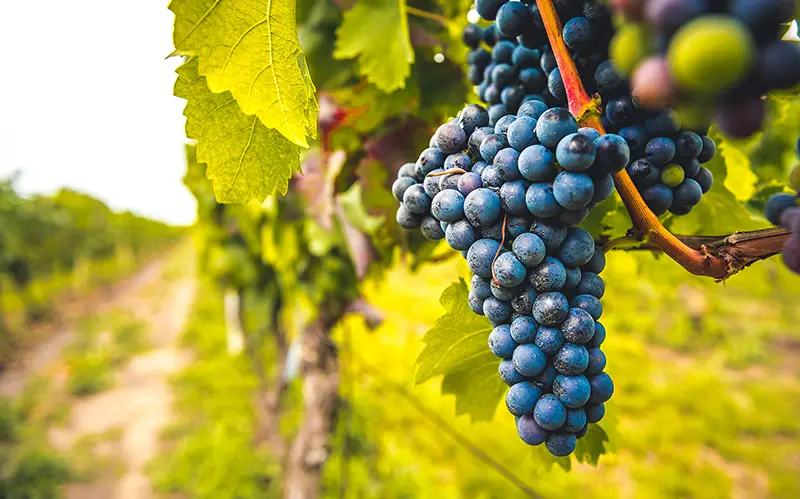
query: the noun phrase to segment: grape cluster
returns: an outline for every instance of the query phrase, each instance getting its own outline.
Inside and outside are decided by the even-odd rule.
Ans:
[[[574,226],[584,220],[592,207],[612,194],[614,186],[611,174],[626,168],[631,154],[625,140],[616,134],[601,135],[593,129],[580,129],[567,109],[549,107],[539,100],[522,103],[516,115],[505,115],[491,128],[489,112],[477,105],[467,106],[456,118],[438,129],[416,163],[402,165],[392,191],[400,203],[396,221],[407,229],[419,227],[428,239],[443,239],[454,249],[461,252],[473,274],[468,304],[475,313],[486,316],[494,328],[489,337],[489,349],[500,358],[499,375],[510,387],[506,397],[507,408],[516,418],[520,439],[531,445],[544,444],[553,455],[570,455],[589,425],[603,418],[605,403],[613,393],[613,381],[604,371],[606,360],[600,346],[607,335],[600,321],[605,285],[600,275],[606,260],[587,231]]]
[[[793,231],[783,250],[783,259],[788,268],[796,273],[800,273],[800,165],[796,165],[790,173],[790,187],[795,190],[795,194],[783,193],[776,194],[769,199],[765,210],[766,218],[773,224],[782,226]],[[798,160],[800,160],[800,139],[798,139],[796,150]]]
[[[769,91],[788,89],[800,84],[800,43],[780,40],[796,13],[797,1],[791,0],[613,0],[615,7],[631,21],[620,29],[613,40],[611,51],[615,67],[623,74],[631,76],[634,97],[646,107],[658,108],[677,103],[689,114],[713,116],[722,130],[731,137],[744,138],[761,129],[765,116],[765,104],[761,97]]]

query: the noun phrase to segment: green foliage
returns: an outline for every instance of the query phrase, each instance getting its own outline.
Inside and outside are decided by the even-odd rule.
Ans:
[[[198,59],[193,58],[178,69],[179,76],[175,86],[175,95],[188,100],[184,113],[187,118],[186,130],[189,137],[198,140],[197,160],[208,165],[207,175],[211,179],[217,199],[225,203],[234,202],[263,201],[267,196],[277,192],[285,194],[289,178],[300,169],[298,146],[292,143],[276,131],[263,125],[259,117],[244,114],[230,92],[212,93],[206,84],[206,79],[198,73]]]
[[[209,89],[215,93],[230,92],[245,115],[255,115],[266,126],[277,131],[293,143],[308,148],[307,136],[315,138],[318,108],[313,84],[296,33],[294,1],[236,0],[225,2],[214,0],[173,0],[168,7],[175,13],[174,46],[181,55],[199,56],[199,73],[207,79]],[[265,157],[262,162],[267,163],[271,160]]]
[[[342,59],[358,58],[359,73],[367,77],[368,81],[384,92],[392,92],[405,86],[405,80],[409,76],[414,57],[414,52],[410,42],[405,0],[358,0],[354,6],[344,13],[343,20],[337,31],[336,49],[333,56]]]

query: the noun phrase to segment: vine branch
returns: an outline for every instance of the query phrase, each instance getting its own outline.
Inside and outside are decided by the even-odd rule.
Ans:
[[[433,13],[407,5],[406,6],[406,10],[409,15],[411,15],[436,21],[443,25],[445,28],[449,28],[450,23],[448,19],[441,15]]]
[[[702,243],[697,247],[692,247],[668,231],[646,204],[625,169],[613,175],[616,188],[631,217],[635,228],[646,240],[648,244],[662,251],[692,274],[724,280],[755,261],[767,258],[780,251],[771,251],[774,240],[768,244],[762,253],[758,253],[759,244],[749,243],[756,253],[750,253],[746,259],[750,262],[743,266],[740,259],[736,255]],[[547,34],[552,49],[565,86],[570,112],[580,119],[580,125],[593,128],[602,134],[606,133],[600,120],[601,110],[598,100],[588,95],[583,85],[574,61],[563,39],[561,22],[554,6],[553,0],[536,0]]]

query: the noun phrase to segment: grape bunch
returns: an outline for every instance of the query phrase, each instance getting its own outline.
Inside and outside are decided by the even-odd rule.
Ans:
[[[592,207],[612,194],[615,185],[611,175],[627,167],[631,155],[626,140],[615,134],[601,135],[593,129],[579,129],[574,117],[564,108],[550,108],[539,100],[522,103],[516,115],[504,115],[492,128],[488,111],[477,105],[467,106],[458,117],[439,128],[416,162],[403,165],[391,190],[400,203],[396,221],[407,230],[419,227],[430,240],[444,239],[450,247],[461,252],[473,274],[468,300],[473,312],[487,317],[493,328],[489,336],[489,349],[500,358],[499,375],[509,386],[505,405],[516,418],[519,437],[531,446],[543,444],[555,456],[568,456],[588,430],[588,424],[600,421],[605,413],[605,403],[613,394],[613,382],[604,369],[607,361],[600,347],[607,333],[600,320],[605,286],[600,274],[606,261],[587,231],[575,226],[585,219]]]
[[[766,218],[773,224],[782,226],[793,231],[783,250],[783,259],[788,268],[796,273],[800,273],[800,165],[796,165],[791,172],[789,184],[796,194],[782,193],[776,194],[769,199],[765,210]],[[800,160],[800,139],[798,139],[796,149],[798,160]]]
[[[655,109],[679,103],[687,114],[714,116],[716,122],[727,135],[744,139],[761,129],[766,113],[763,95],[770,91],[790,89],[800,83],[800,43],[780,39],[796,13],[797,1],[790,0],[613,0],[614,6],[630,20],[616,34],[611,47],[612,59],[617,70],[631,79],[634,97],[644,106]]]

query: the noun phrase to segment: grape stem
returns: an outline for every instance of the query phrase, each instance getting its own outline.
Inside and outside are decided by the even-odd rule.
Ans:
[[[495,285],[500,286],[495,274],[494,268],[494,264],[496,260],[499,256],[505,244],[506,238],[506,233],[507,215],[504,215],[503,221],[501,229],[501,239],[500,244],[493,258],[492,263],[492,278]]]
[[[667,230],[646,204],[625,169],[613,175],[615,186],[629,213],[635,228],[646,240],[649,245],[662,251],[692,274],[724,280],[742,269],[733,261],[727,260],[726,255],[713,251],[705,244],[701,244],[696,248],[692,248]],[[564,83],[570,112],[580,119],[580,125],[593,128],[602,134],[606,133],[600,120],[601,108],[598,101],[587,94],[574,61],[564,41],[562,33],[563,27],[552,0],[536,0],[551,47]],[[771,256],[775,253],[765,253],[761,259]]]

